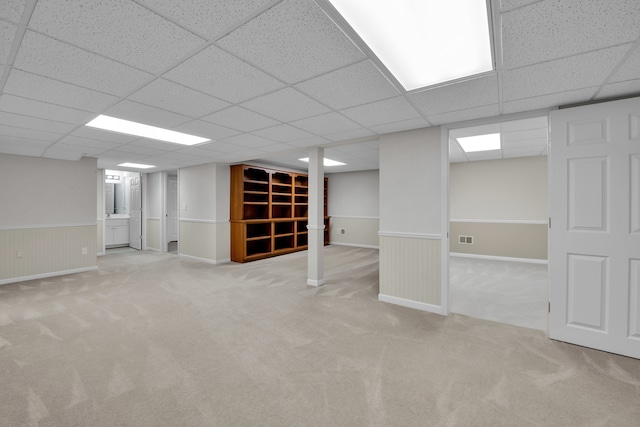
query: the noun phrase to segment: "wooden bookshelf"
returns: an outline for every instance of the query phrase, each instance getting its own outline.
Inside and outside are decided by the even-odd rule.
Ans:
[[[307,175],[248,165],[233,165],[231,169],[231,260],[237,262],[246,262],[306,249],[308,245],[308,179]],[[325,226],[324,243],[328,246],[330,220],[327,207],[328,197],[328,178],[324,179],[324,220]]]

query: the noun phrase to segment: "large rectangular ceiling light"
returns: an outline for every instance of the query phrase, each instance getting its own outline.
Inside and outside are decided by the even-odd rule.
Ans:
[[[497,150],[501,148],[501,139],[499,133],[492,134],[488,134],[456,138],[461,147],[466,153],[484,151]]]
[[[345,0],[328,0],[403,86],[408,91],[489,71],[493,70],[488,13],[486,0],[369,0],[365,1]]]
[[[188,146],[210,141],[210,139],[200,137],[152,126],[108,116],[101,115],[85,125],[87,126],[110,131],[132,135],[168,142],[180,144]]]
[[[326,158],[323,158],[323,165],[328,167],[346,165],[346,163],[341,162]],[[301,158],[298,160],[309,163],[309,159],[308,157],[306,158]]]

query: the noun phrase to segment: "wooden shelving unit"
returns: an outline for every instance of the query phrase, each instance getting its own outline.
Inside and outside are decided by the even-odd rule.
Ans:
[[[248,165],[233,165],[231,171],[231,260],[237,262],[246,262],[306,249],[308,244],[308,232],[306,227],[308,222],[308,175]],[[329,229],[330,221],[327,208],[328,194],[328,178],[324,180],[324,218],[325,228],[324,243],[329,245]]]

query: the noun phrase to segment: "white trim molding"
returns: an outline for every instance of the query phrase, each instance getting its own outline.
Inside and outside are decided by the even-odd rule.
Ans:
[[[323,224],[321,225],[308,225],[305,227],[309,230],[323,230],[325,229],[325,225]]]
[[[0,226],[0,230],[7,230],[30,229],[55,228],[75,227],[92,226],[98,226],[98,221],[94,222],[80,223],[56,224],[43,224],[27,225],[5,226]]]
[[[317,287],[323,286],[325,284],[325,280],[324,279],[318,280],[307,279],[307,285]]]
[[[39,274],[27,276],[17,277],[6,279],[0,280],[0,285],[2,285],[16,282],[20,282],[59,276],[70,274],[79,273],[98,270],[98,266],[92,266],[90,267],[80,268]]]
[[[202,258],[189,255],[182,254],[178,254],[179,257],[182,258],[194,261],[203,262],[209,264],[215,265],[232,262],[230,258],[228,258],[217,260]]]
[[[375,249],[379,250],[379,246],[369,245],[357,244],[347,243],[335,242],[331,242],[328,244],[337,246],[354,247],[371,249]]]
[[[379,220],[379,217],[365,216],[350,216],[334,215],[330,215],[331,218],[346,219],[356,219],[375,220]]]
[[[545,220],[504,220],[472,219],[450,219],[450,222],[463,223],[480,223],[503,224],[525,224],[542,225],[546,225],[549,223]]]
[[[379,294],[378,299],[379,301],[414,309],[433,313],[443,315],[448,315],[447,311],[442,306],[438,306],[430,304],[387,295]]]
[[[179,223],[180,222],[190,222],[197,223],[218,224],[225,224],[231,222],[228,220],[210,220],[202,219],[182,218],[178,218]]]
[[[538,259],[521,258],[509,257],[498,256],[484,255],[473,254],[461,253],[450,252],[450,256],[465,258],[470,258],[499,261],[518,262],[537,264],[548,264],[548,260]]]
[[[441,240],[443,235],[437,234],[410,233],[400,232],[379,231],[378,236],[383,237],[387,237],[410,238],[421,239],[436,240]]]

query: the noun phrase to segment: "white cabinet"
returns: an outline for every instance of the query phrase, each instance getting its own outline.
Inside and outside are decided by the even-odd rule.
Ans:
[[[105,247],[118,246],[129,246],[129,219],[106,219],[105,224]]]

